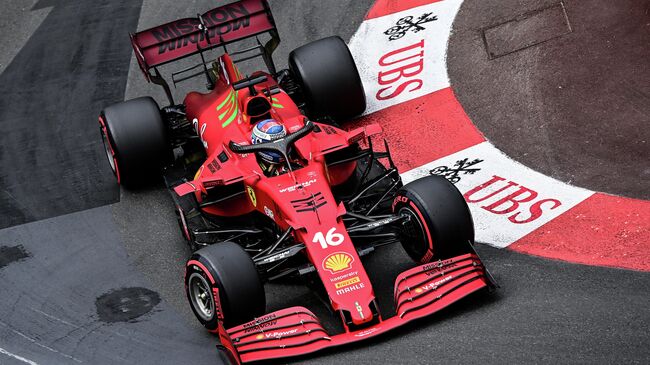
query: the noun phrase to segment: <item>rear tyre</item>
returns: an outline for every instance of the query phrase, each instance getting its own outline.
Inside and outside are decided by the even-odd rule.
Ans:
[[[101,113],[99,119],[101,133],[109,163],[119,182],[128,187],[135,187],[140,186],[151,181],[164,161],[168,158],[170,153],[167,142],[166,129],[157,104],[151,97],[143,97],[115,104],[105,108]]]
[[[402,245],[409,256],[416,262],[425,263],[435,260],[448,258],[470,252],[468,245],[474,243],[474,227],[470,211],[462,195],[454,185],[444,178],[439,176],[428,176],[409,183],[399,190],[393,204],[393,213],[408,216],[409,220],[402,225],[400,234]]]
[[[228,328],[247,322],[265,313],[265,296],[263,287],[254,264],[250,257],[241,246],[231,242],[223,242],[205,247],[195,252],[187,262],[185,280],[186,294],[193,312],[199,321],[210,331],[217,331],[220,318],[223,318],[224,326]]]
[[[366,103],[363,85],[353,58],[345,42],[339,36],[334,36],[315,41],[295,49],[289,56],[289,68],[301,86],[308,113],[311,118],[316,118],[328,116],[337,121],[347,120],[360,115],[365,111]]]

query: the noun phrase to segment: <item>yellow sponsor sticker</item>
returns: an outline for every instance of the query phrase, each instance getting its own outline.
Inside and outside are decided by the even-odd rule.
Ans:
[[[335,284],[336,289],[338,289],[351,285],[361,282],[358,276],[356,276],[342,281],[341,281]]]

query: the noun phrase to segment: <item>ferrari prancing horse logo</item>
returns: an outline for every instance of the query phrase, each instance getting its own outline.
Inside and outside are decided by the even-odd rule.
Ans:
[[[246,187],[247,191],[247,192],[252,204],[256,207],[257,206],[257,202],[255,193],[253,189],[249,186]]]

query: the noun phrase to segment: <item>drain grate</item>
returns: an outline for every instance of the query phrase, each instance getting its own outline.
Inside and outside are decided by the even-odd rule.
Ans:
[[[572,32],[570,22],[563,1],[548,7],[526,13],[506,22],[492,26],[483,30],[483,37],[488,55],[490,59],[501,57],[548,41]]]

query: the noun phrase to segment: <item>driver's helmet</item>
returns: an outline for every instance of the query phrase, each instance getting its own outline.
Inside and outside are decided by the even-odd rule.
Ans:
[[[252,143],[255,144],[271,142],[286,136],[286,129],[283,124],[280,123],[274,119],[267,119],[257,123],[253,128],[252,137]],[[257,153],[264,161],[277,164],[283,162],[284,159],[282,155],[276,152],[268,151],[262,151]]]

